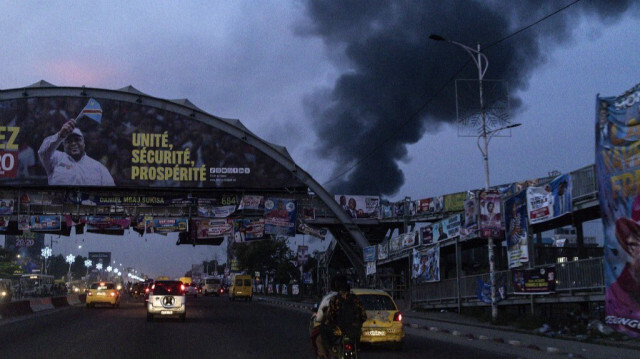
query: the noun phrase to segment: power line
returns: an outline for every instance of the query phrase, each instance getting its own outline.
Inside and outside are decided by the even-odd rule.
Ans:
[[[382,141],[377,145],[366,155],[360,159],[343,171],[323,183],[323,187],[333,182],[360,165],[365,160],[372,156],[375,152],[392,139],[406,126],[413,121],[418,118],[419,114],[454,80],[472,60],[467,60],[456,73],[449,78],[443,85],[439,87],[435,94],[427,99],[419,108],[410,115],[408,119],[401,124],[386,140]],[[561,12],[581,1],[582,0],[576,0],[571,3],[516,31],[496,41],[490,43],[482,49],[490,48],[536,25]]]

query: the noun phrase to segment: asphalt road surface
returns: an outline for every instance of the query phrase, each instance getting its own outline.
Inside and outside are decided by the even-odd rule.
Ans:
[[[309,312],[280,307],[259,302],[230,302],[227,297],[200,297],[187,299],[187,320],[183,323],[178,320],[162,319],[151,322],[146,322],[146,311],[141,300],[125,298],[119,308],[102,307],[91,309],[83,307],[72,307],[50,312],[42,312],[0,325],[0,358],[160,358],[313,358],[308,332]],[[426,338],[415,334],[407,334],[402,352],[380,347],[364,347],[359,354],[360,358],[464,358],[483,359],[515,358],[518,356],[505,356],[460,344]]]

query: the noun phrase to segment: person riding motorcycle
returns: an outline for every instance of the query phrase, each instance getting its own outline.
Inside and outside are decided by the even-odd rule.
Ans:
[[[360,340],[362,324],[366,321],[367,315],[364,307],[356,295],[351,292],[346,277],[339,275],[334,279],[334,288],[337,292],[329,301],[327,310],[323,319],[326,323],[320,333],[325,348],[331,348],[332,344],[343,335],[345,335],[352,339],[356,345],[356,351]]]

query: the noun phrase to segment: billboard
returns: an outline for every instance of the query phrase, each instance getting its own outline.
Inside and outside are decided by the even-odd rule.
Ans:
[[[341,195],[334,195],[335,199],[346,213],[352,218],[374,218],[378,219],[381,218],[381,209],[380,198],[376,196]]]
[[[111,259],[111,252],[89,252],[87,258],[91,260],[94,267],[98,264],[102,264],[102,268],[105,269],[110,265]]]
[[[640,285],[640,201],[640,134],[638,122],[638,113],[640,113],[640,83],[620,96],[596,98],[596,117],[595,121],[596,143],[596,173],[599,201],[604,233],[605,303],[605,322],[616,330],[634,337],[640,337],[640,300],[638,296]]]
[[[169,110],[139,103],[98,97],[92,98],[78,96],[22,97],[0,100],[0,129],[2,133],[2,150],[0,154],[0,183],[5,186],[76,186],[159,187],[266,188],[297,187],[303,185],[290,171],[278,162],[245,141],[211,125]]]
[[[550,267],[530,269],[512,269],[512,279],[514,294],[549,294],[555,292],[556,282],[556,275],[555,266]]]

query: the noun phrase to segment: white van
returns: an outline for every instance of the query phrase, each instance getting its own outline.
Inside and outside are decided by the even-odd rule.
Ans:
[[[217,296],[219,296],[221,293],[222,284],[222,280],[218,278],[212,277],[206,277],[203,281],[202,288],[202,292],[205,296],[213,294]]]

